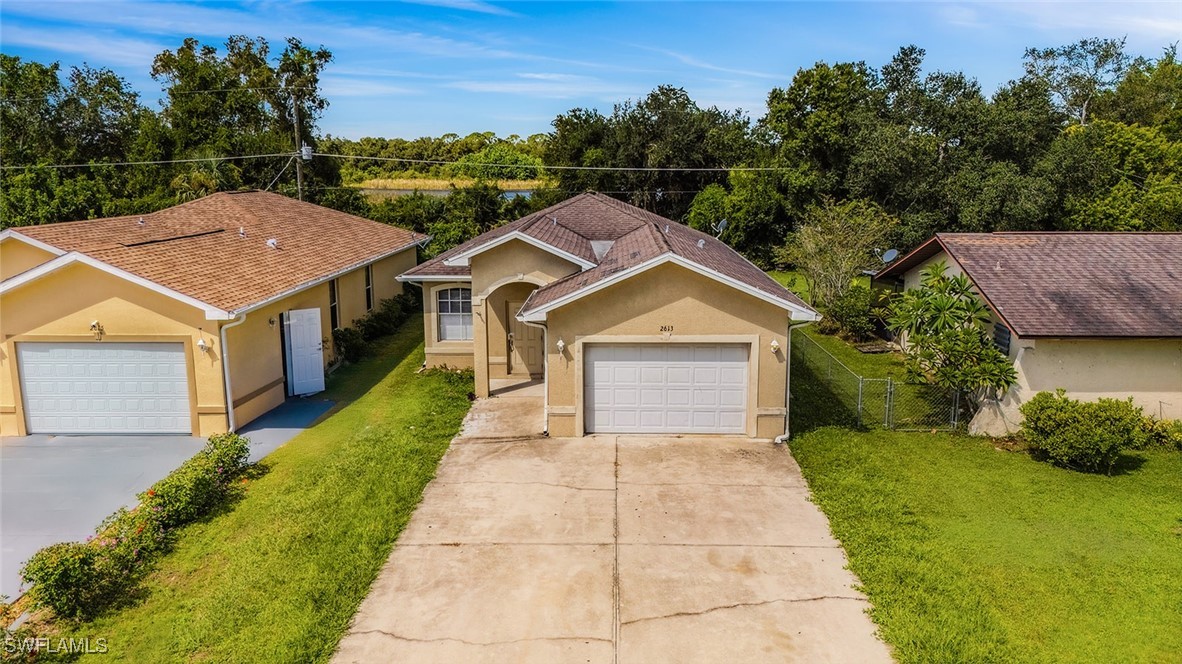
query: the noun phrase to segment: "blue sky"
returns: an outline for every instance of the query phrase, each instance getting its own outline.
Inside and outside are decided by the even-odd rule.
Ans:
[[[293,35],[314,46],[323,44],[336,55],[323,80],[331,105],[320,123],[322,131],[353,138],[369,135],[410,137],[492,130],[502,135],[547,132],[555,115],[580,106],[610,111],[613,102],[641,96],[661,83],[684,87],[699,104],[743,109],[755,117],[762,115],[768,89],[789,84],[795,71],[819,61],[862,60],[879,67],[902,45],[913,43],[927,49],[926,69],[962,70],[978,79],[987,93],[1021,73],[1021,55],[1027,46],[1056,46],[1092,36],[1127,36],[1129,52],[1155,57],[1165,45],[1182,39],[1182,6],[1176,2],[1120,3],[763,2],[486,2],[482,0],[422,0],[415,2],[278,2],[81,2],[4,0],[0,7],[0,51],[42,61],[110,67],[123,76],[153,104],[161,88],[148,74],[154,54],[177,46],[186,35],[220,45],[231,34],[263,36],[275,43]]]

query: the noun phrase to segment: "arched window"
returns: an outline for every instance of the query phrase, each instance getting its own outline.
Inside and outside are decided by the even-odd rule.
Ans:
[[[438,331],[438,337],[440,341],[473,340],[471,304],[471,290],[467,288],[449,288],[437,291]]]

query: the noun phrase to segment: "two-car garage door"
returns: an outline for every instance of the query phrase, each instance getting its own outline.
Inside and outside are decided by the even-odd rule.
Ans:
[[[749,346],[745,344],[692,344],[648,343],[644,344],[592,344],[585,347],[584,388],[584,422],[587,433],[747,433],[748,358]]]
[[[191,433],[191,422],[189,390],[184,345],[180,343],[70,343],[25,342],[17,344],[18,368],[28,433],[81,434],[124,433]]]

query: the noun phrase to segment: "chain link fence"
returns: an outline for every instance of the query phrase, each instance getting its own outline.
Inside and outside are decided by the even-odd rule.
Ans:
[[[824,424],[845,424],[901,430],[952,430],[965,426],[972,417],[972,407],[966,396],[957,390],[926,384],[913,384],[891,378],[866,378],[856,373],[806,335],[798,332],[792,338],[793,403],[800,397],[808,408],[826,408],[828,415]],[[805,395],[806,390],[815,394]]]

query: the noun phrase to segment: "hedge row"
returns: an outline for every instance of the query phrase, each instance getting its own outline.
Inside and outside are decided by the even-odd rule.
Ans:
[[[41,549],[27,561],[21,571],[24,582],[32,585],[28,594],[35,607],[50,607],[58,617],[87,619],[124,598],[147,570],[152,560],[169,548],[171,530],[200,518],[225,499],[232,490],[232,484],[248,466],[249,439],[228,432],[210,437],[205,447],[167,476],[139,495],[139,505],[131,510],[122,508],[104,520],[97,530],[97,535],[84,542],[59,543]]]
[[[339,358],[352,363],[357,362],[369,353],[369,343],[375,339],[393,334],[412,315],[420,310],[421,302],[415,289],[380,301],[376,307],[360,319],[353,320],[352,327],[338,329],[333,331],[333,344]]]
[[[1126,450],[1138,450],[1150,447],[1166,447],[1182,450],[1182,423],[1158,420],[1144,415],[1143,410],[1132,403],[1132,399],[1125,400],[1102,398],[1094,402],[1083,402],[1066,397],[1062,389],[1055,393],[1039,392],[1019,409],[1025,418],[1021,426],[1022,433],[1029,445],[1056,465],[1093,472],[1110,472],[1117,459]]]

